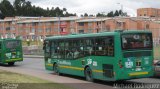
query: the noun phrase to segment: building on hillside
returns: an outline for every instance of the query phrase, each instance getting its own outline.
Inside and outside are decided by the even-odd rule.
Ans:
[[[160,17],[160,9],[158,8],[141,8],[137,9],[137,17],[142,16],[155,17]]]
[[[31,41],[40,40],[42,41],[46,38],[44,37],[51,36],[62,35],[73,34],[94,33],[110,31],[119,30],[151,30],[153,33],[154,42],[159,42],[160,38],[160,18],[156,17],[145,17],[141,16],[143,17],[118,17],[110,18],[102,17],[104,18],[96,17],[59,17],[14,17],[7,17],[6,19],[2,20],[0,20],[0,36],[3,38],[7,37],[8,35],[12,34],[12,37],[20,36],[23,40],[33,40]]]

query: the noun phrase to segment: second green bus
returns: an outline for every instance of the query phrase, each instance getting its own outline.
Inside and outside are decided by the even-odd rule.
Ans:
[[[97,33],[85,34],[71,35],[61,36],[47,37],[44,42],[45,64],[45,68],[48,70],[54,71],[58,74],[63,74],[61,73],[67,74],[81,76],[85,77],[87,81],[92,81],[96,79],[107,81],[111,81],[124,80],[139,78],[149,77],[153,76],[153,52],[152,33],[149,31],[142,31],[135,30],[131,31],[121,31],[109,32]]]

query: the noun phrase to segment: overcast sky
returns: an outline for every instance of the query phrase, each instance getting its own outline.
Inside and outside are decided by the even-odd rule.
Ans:
[[[54,7],[67,8],[67,11],[71,13],[77,13],[78,15],[86,13],[90,14],[94,14],[94,15],[98,13],[103,13],[101,12],[108,13],[110,11],[114,10],[121,9],[121,5],[123,5],[123,11],[128,13],[128,14],[132,16],[136,16],[136,9],[138,8],[151,7],[156,8],[160,8],[160,0],[25,0],[27,1],[31,1],[32,3],[32,5],[41,6],[39,7],[45,8],[50,7],[48,8]],[[15,0],[8,0],[12,2]],[[121,4],[116,4],[119,3]]]

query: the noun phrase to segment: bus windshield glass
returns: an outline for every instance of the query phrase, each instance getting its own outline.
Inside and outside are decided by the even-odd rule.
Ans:
[[[123,50],[134,49],[141,49],[148,48],[152,48],[152,37],[151,33],[140,33],[136,34],[124,34],[121,36],[122,38],[121,37],[122,41],[122,48]]]
[[[6,41],[6,48],[18,48],[16,47],[20,46],[20,41]]]

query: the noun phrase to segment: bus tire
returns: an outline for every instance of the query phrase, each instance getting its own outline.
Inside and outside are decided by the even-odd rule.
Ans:
[[[56,62],[54,65],[54,69],[53,67],[55,74],[60,75],[62,74],[59,72],[58,64]]]
[[[85,76],[86,80],[90,82],[94,82],[92,71],[90,68],[91,67],[86,67],[85,70]]]
[[[126,80],[116,80],[115,83],[126,83]]]
[[[15,62],[9,62],[8,64],[9,66],[13,66]]]

